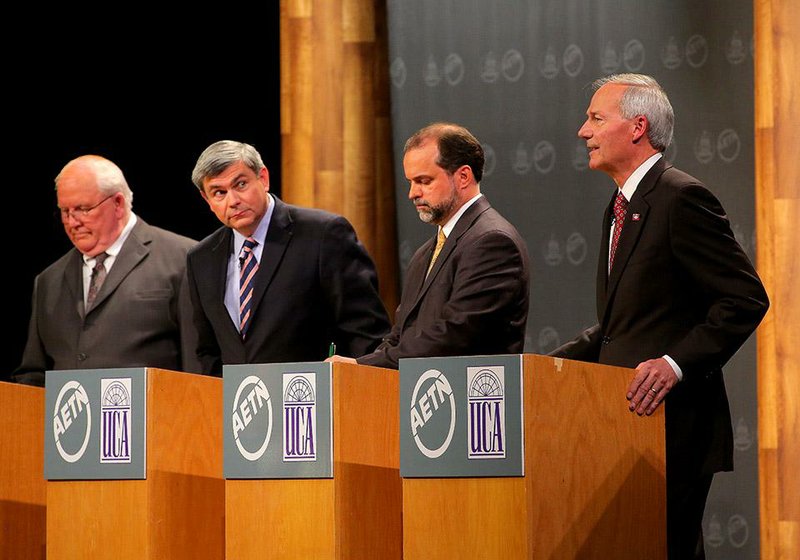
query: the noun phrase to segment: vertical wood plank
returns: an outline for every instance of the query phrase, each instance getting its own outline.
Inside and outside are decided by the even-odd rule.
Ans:
[[[343,78],[345,95],[343,101],[345,123],[344,168],[348,183],[345,199],[345,213],[353,218],[354,226],[371,255],[375,255],[375,231],[372,225],[375,220],[374,190],[376,165],[375,156],[374,107],[371,75],[374,62],[372,45],[361,43],[348,43],[345,48],[345,60]]]
[[[376,39],[376,11],[385,3],[360,0],[342,0],[342,5],[344,40],[350,42],[358,42],[375,43]]]
[[[384,3],[377,0],[281,0],[281,113],[283,197],[288,202],[304,206],[316,207],[342,214],[350,220],[376,264],[380,281],[380,294],[388,310],[394,310],[398,301],[397,255],[394,208],[393,160],[391,150],[387,40]]]
[[[302,205],[313,206],[315,189],[313,161],[314,157],[313,128],[313,113],[311,109],[313,98],[313,72],[312,23],[309,18],[286,18],[280,27],[286,30],[286,42],[281,41],[281,69],[285,68],[291,82],[281,86],[281,121],[288,124],[288,130],[282,128],[282,196],[289,202]]]
[[[342,41],[342,13],[341,0],[316,0],[313,18],[310,20],[313,31],[310,38],[312,45],[312,57],[307,62],[312,79],[312,93],[309,97],[305,109],[312,117],[312,133],[315,149],[313,167],[316,171],[341,171],[343,167],[342,154],[342,146],[344,130],[343,115],[343,95],[342,76],[344,61],[344,45]],[[320,204],[320,190],[318,184],[315,193],[315,199],[310,205],[332,210]]]
[[[754,0],[755,53],[756,200],[758,268],[771,299],[771,309],[758,331],[759,468],[761,540],[761,557],[766,560],[800,558],[800,485],[797,475],[800,470],[800,369],[800,346],[796,343],[800,332],[800,299],[795,295],[800,275],[800,253],[796,228],[800,215],[800,160],[797,156],[795,131],[800,118],[800,35],[797,24],[800,20],[800,3],[793,0]]]

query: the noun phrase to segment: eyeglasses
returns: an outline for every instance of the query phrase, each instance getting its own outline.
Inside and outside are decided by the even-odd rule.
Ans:
[[[108,196],[96,204],[90,207],[82,206],[71,208],[58,208],[62,220],[66,221],[71,217],[79,220],[88,217],[92,211],[119,193],[115,193]]]

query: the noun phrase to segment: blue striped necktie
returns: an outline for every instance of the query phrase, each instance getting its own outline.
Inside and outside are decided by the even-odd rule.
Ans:
[[[252,301],[254,278],[258,268],[258,263],[255,255],[253,251],[258,242],[249,236],[244,242],[240,256],[240,306],[239,310],[240,318],[240,333],[243,339],[249,327],[252,314]]]

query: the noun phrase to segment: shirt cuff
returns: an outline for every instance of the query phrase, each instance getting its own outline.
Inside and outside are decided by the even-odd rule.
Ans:
[[[670,356],[664,355],[663,357],[668,363],[672,368],[676,375],[678,381],[681,381],[683,377],[682,371],[680,367]]]

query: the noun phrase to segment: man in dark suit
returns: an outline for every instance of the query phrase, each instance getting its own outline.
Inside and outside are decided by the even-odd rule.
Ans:
[[[704,558],[701,521],[714,472],[733,469],[731,419],[721,368],[755,329],[768,309],[768,297],[749,259],[736,241],[721,203],[696,179],[672,167],[661,155],[672,139],[674,113],[665,93],[650,76],[623,74],[598,80],[579,136],[586,140],[592,169],[605,171],[618,186],[605,214],[597,279],[597,310],[599,323],[552,353],[557,356],[637,369],[626,394],[631,412],[651,415],[663,401],[666,407],[667,485],[667,538],[669,559]]]
[[[378,295],[376,274],[373,263],[346,218],[318,210],[288,205],[269,193],[269,175],[259,153],[251,145],[230,141],[219,141],[210,146],[200,155],[191,178],[211,209],[224,226],[202,241],[189,254],[187,267],[195,319],[199,337],[197,353],[205,372],[220,375],[223,364],[266,363],[321,360],[328,357],[331,345],[358,356],[374,349],[389,328],[388,317]]]
[[[410,261],[395,322],[391,332],[374,352],[358,358],[357,363],[389,368],[398,368],[398,358],[517,353],[523,352],[529,293],[529,258],[525,244],[515,228],[492,207],[480,191],[484,160],[484,152],[478,140],[464,127],[447,123],[435,123],[415,133],[406,143],[403,165],[406,177],[410,183],[409,198],[415,206],[422,221],[437,225],[437,235],[421,246]],[[353,361],[337,355],[331,361]]]
[[[87,155],[70,161],[56,178],[57,201],[65,231],[75,247],[36,277],[34,285],[32,308],[28,337],[21,364],[12,377],[19,382],[43,386],[45,370],[146,366],[195,372],[199,367],[192,353],[195,337],[191,319],[191,308],[185,286],[185,256],[195,241],[147,224],[132,212],[132,193],[121,170],[112,162],[99,156]]]

